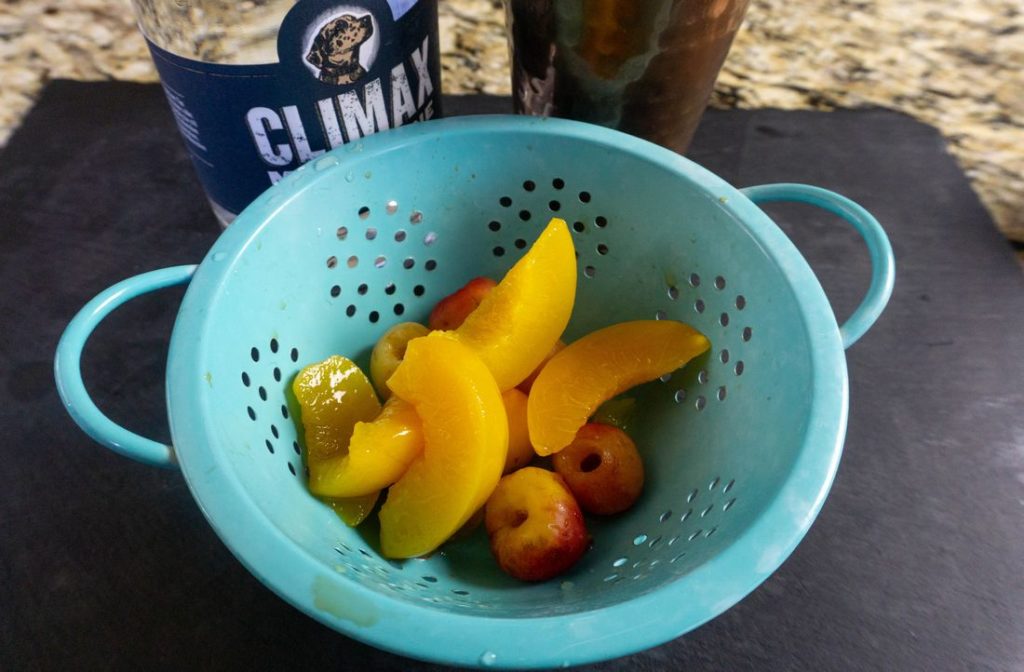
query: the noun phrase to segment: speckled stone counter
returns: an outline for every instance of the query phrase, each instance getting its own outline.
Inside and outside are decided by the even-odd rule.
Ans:
[[[744,28],[740,31],[718,83],[711,105],[721,107],[798,109],[879,106],[899,110],[939,128],[1001,230],[1013,240],[1024,243],[1024,15],[1017,0],[975,0],[944,4],[929,0],[752,0]],[[0,142],[10,135],[49,78],[157,81],[127,0],[8,0],[0,9]],[[444,86],[446,92],[508,93],[510,85],[502,6],[498,0],[440,0]]]

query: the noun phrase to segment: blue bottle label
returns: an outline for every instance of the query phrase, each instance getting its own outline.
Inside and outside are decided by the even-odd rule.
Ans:
[[[146,39],[174,116],[204,188],[215,203],[236,214],[265,189],[302,164],[339,145],[384,130],[440,116],[440,62],[437,28],[437,0],[300,0],[285,17],[278,32],[278,63],[258,65],[229,65],[195,61],[167,52]]]

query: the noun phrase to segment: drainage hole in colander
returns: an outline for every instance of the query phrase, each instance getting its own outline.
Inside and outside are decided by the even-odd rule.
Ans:
[[[436,577],[427,575],[429,576],[422,576],[421,578],[425,581],[429,583],[435,583],[439,580]]]
[[[377,228],[369,227],[365,233],[366,239],[371,241],[376,239],[377,235]]]
[[[612,566],[616,568],[622,566],[628,562],[628,558],[624,557],[621,557],[612,562]]]
[[[336,256],[330,256],[326,261],[327,268],[332,269],[336,267],[338,263],[338,260]]]
[[[587,265],[584,270],[584,274],[587,278],[591,278],[595,277],[596,273],[596,268],[591,265]]]
[[[525,249],[527,245],[527,241],[521,238],[514,240],[515,247],[520,250]]]
[[[297,362],[299,357],[299,352],[296,348],[292,348],[290,352],[290,358],[292,362]]]
[[[686,521],[693,513],[693,509],[690,509],[680,517],[679,522],[682,523]],[[690,501],[689,497],[687,501]]]
[[[276,382],[280,382],[282,378],[282,374],[280,368],[275,366],[273,370],[273,376]]]
[[[503,207],[509,207],[512,205],[512,201],[511,197],[507,196],[502,196],[499,200],[499,204]]]
[[[705,534],[705,538],[709,538],[711,536],[716,532],[718,528],[717,527],[713,527],[706,532]]]
[[[256,419],[256,414],[254,410],[251,406],[247,406],[247,413],[251,420],[255,421]]]
[[[572,226],[576,232],[581,233],[585,231],[585,224],[581,221],[575,221]]]
[[[579,200],[583,203],[589,203],[591,200],[591,194],[586,191],[581,191],[578,195]]]
[[[249,376],[246,372],[242,372],[241,376],[241,380],[244,386],[249,387],[251,383]]]
[[[415,209],[410,215],[409,221],[413,224],[420,224],[423,220],[423,213]]]
[[[382,268],[386,266],[387,260],[385,256],[379,256],[375,259],[374,264],[376,268]]]
[[[670,299],[674,301],[678,299],[679,295],[679,291],[677,287],[673,286],[669,286],[667,292]]]
[[[687,499],[687,503],[689,503],[693,501],[697,497],[699,493],[698,489],[695,488],[688,494]]]
[[[347,238],[348,230],[346,226],[342,226],[337,229],[336,233],[337,239],[343,241]]]
[[[700,535],[703,531],[702,529],[698,529],[690,534],[687,538],[688,541],[692,541]]]
[[[358,256],[353,255],[348,258],[347,263],[348,268],[352,269],[357,267],[359,262]]]
[[[368,318],[371,323],[376,323],[379,319],[379,312],[374,310],[369,313]]]
[[[723,505],[723,511],[728,511],[735,503],[737,498],[733,498],[729,500]]]
[[[501,227],[500,222],[496,221],[492,221],[488,223],[488,227],[492,232],[496,232],[500,231]]]
[[[743,329],[742,336],[743,341],[748,342],[752,339],[752,328],[748,326]]]
[[[700,286],[701,282],[700,276],[696,273],[692,273],[689,277],[689,282],[691,286],[696,287]]]
[[[438,233],[431,231],[424,236],[423,243],[426,246],[430,246],[435,243],[438,237]]]
[[[387,214],[392,215],[396,213],[398,209],[398,202],[394,200],[391,200],[386,203],[386,210]]]
[[[663,523],[668,520],[671,516],[673,511],[669,510],[665,510],[659,517],[659,522]]]
[[[674,535],[668,540],[667,545],[667,546],[671,546],[675,544],[678,540],[681,537],[678,535]]]
[[[737,376],[742,375],[745,369],[744,361],[740,360],[736,364],[734,369]]]
[[[260,354],[258,348],[252,346],[250,353],[251,359],[255,362],[259,362]]]
[[[731,479],[724,487],[723,490],[723,494],[728,492],[734,487],[735,483],[735,479]]]
[[[603,216],[597,216],[595,219],[595,225],[599,228],[605,228],[608,223],[607,219]]]
[[[414,295],[418,297],[422,296],[425,292],[425,287],[422,285],[416,285],[413,290]]]
[[[365,283],[361,284],[357,287],[357,292],[359,295],[363,295],[367,294],[368,290],[368,285]]]
[[[725,288],[726,282],[725,278],[721,276],[717,276],[714,281],[714,285],[716,289],[721,290]]]
[[[697,378],[697,382],[700,384],[704,384],[708,382],[709,376],[707,370],[703,369],[698,372]]]
[[[696,398],[695,405],[696,410],[701,411],[706,407],[707,400],[702,394]]]
[[[270,454],[274,454],[275,450],[273,445],[271,441],[268,439],[264,442]]]
[[[358,214],[359,218],[364,220],[368,218],[370,214],[370,208],[367,206],[363,206],[358,210]]]
[[[746,298],[742,295],[738,295],[735,300],[735,305],[738,310],[743,310],[746,306]]]
[[[436,260],[430,259],[432,260],[428,260],[425,264],[425,269],[428,271],[432,271],[437,267],[437,263]]]
[[[701,518],[705,517],[713,510],[714,506],[713,504],[709,504],[705,509],[701,511],[700,516]]]
[[[672,377],[672,373],[666,373],[659,377],[659,381],[663,383],[666,383],[670,381]]]
[[[598,254],[603,256],[608,254],[609,250],[608,246],[602,243],[597,245],[597,250]]]
[[[720,361],[724,364],[728,363],[730,356],[728,349],[723,349],[720,354]]]
[[[729,316],[726,312],[722,312],[719,319],[720,323],[723,327],[728,326],[729,322]]]
[[[467,596],[470,594],[468,591],[460,589],[453,589],[451,592],[456,595],[463,596]]]
[[[524,190],[528,192],[534,191],[537,185],[531,180],[526,180],[522,185]]]
[[[647,539],[647,534],[639,534],[634,538],[633,543],[634,545],[638,546],[644,543]]]
[[[724,401],[727,396],[727,390],[726,386],[720,386],[717,391],[716,397],[720,401]]]
[[[550,201],[548,206],[551,211],[556,212],[560,210],[561,206],[560,202],[556,200]]]
[[[266,389],[262,386],[258,386],[258,394],[259,396],[262,401],[266,401],[268,397]]]
[[[278,429],[277,429],[276,425],[272,424],[270,426],[271,433],[275,439],[279,439],[280,438],[280,434]]]
[[[346,309],[346,314],[348,317],[352,317],[355,315],[356,311],[356,306],[352,304],[350,304]]]
[[[301,450],[299,445],[297,441],[293,441],[292,444],[293,451],[296,455],[300,455],[301,454]]]
[[[277,353],[279,348],[279,344],[276,338],[272,338],[269,343],[270,349],[272,353]]]
[[[405,308],[403,304],[400,303],[395,305],[393,309],[396,316],[400,316],[404,314]]]
[[[670,563],[675,563],[682,559],[686,554],[687,553],[683,552],[671,558]]]
[[[297,474],[296,470],[294,466],[291,462],[288,462],[287,465],[290,472],[293,476]]]
[[[703,313],[706,306],[704,301],[700,299],[697,299],[694,304],[694,308],[697,313]]]
[[[406,230],[399,230],[394,233],[394,238],[396,242],[402,242],[406,239],[407,235]]]
[[[393,283],[388,283],[385,287],[385,293],[388,295],[393,295],[397,289],[395,284]]]
[[[667,319],[667,315],[666,311],[662,310],[657,310],[659,311],[656,311],[654,316],[655,320],[663,320]]]
[[[720,477],[716,477],[709,483],[708,488],[708,490],[714,490],[718,485],[721,481]]]
[[[661,536],[658,536],[648,542],[649,548],[653,549],[657,547],[660,542],[662,538]]]
[[[493,255],[496,257],[502,257],[505,253],[505,249],[501,246],[495,246],[492,251]]]
[[[680,403],[684,401],[686,397],[686,393],[685,389],[679,389],[674,392],[673,398],[676,403]]]
[[[532,215],[530,211],[524,209],[520,211],[518,215],[521,220],[525,222],[531,219]]]
[[[333,298],[337,298],[341,293],[341,289],[340,285],[333,285],[330,290],[330,296]]]

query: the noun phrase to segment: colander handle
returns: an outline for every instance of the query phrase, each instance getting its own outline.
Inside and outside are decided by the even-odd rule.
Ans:
[[[847,349],[866,333],[879,317],[887,304],[893,291],[895,273],[893,252],[887,235],[875,217],[857,203],[832,191],[809,185],[789,183],[777,183],[750,187],[739,190],[755,204],[774,202],[793,202],[809,204],[835,214],[854,227],[867,244],[872,270],[870,285],[862,302],[839,329],[843,347]]]
[[[119,306],[136,297],[156,290],[189,282],[197,266],[189,265],[166,268],[131,277],[116,284],[102,292],[86,304],[73,318],[62,335],[57,348],[54,365],[58,391],[69,414],[84,432],[99,443],[116,452],[144,463],[164,467],[176,467],[177,463],[171,446],[140,436],[113,422],[94,404],[86,389],[81,375],[80,362],[83,349],[91,334],[98,324]]]

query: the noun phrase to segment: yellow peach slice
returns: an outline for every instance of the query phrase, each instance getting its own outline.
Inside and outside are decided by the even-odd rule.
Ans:
[[[531,441],[538,455],[550,455],[561,450],[572,442],[578,431],[601,404],[630,388],[676,370],[711,346],[706,337],[691,327],[679,322],[664,320],[644,320],[617,324],[594,332],[572,343],[549,360],[533,383],[528,401],[528,424]]]
[[[577,266],[572,238],[564,220],[554,218],[548,225],[525,255],[511,268],[498,285],[485,294],[479,305],[453,333],[479,356],[489,368],[501,390],[511,389],[528,377],[552,350],[568,323],[575,300]]]
[[[356,423],[346,453],[310,464],[309,488],[315,495],[331,497],[354,497],[371,494],[396,482],[422,450],[423,436],[418,415],[412,405],[394,397],[385,404],[381,413],[371,421]]]
[[[407,558],[423,555],[434,550],[460,528],[482,505],[498,483],[505,463],[508,444],[508,424],[500,390],[487,366],[473,351],[447,332],[434,332],[427,336],[410,341],[403,361],[388,382],[393,394],[413,406],[421,421],[424,440],[423,451],[390,489],[379,514],[381,526],[380,538],[383,555],[394,558]]]

